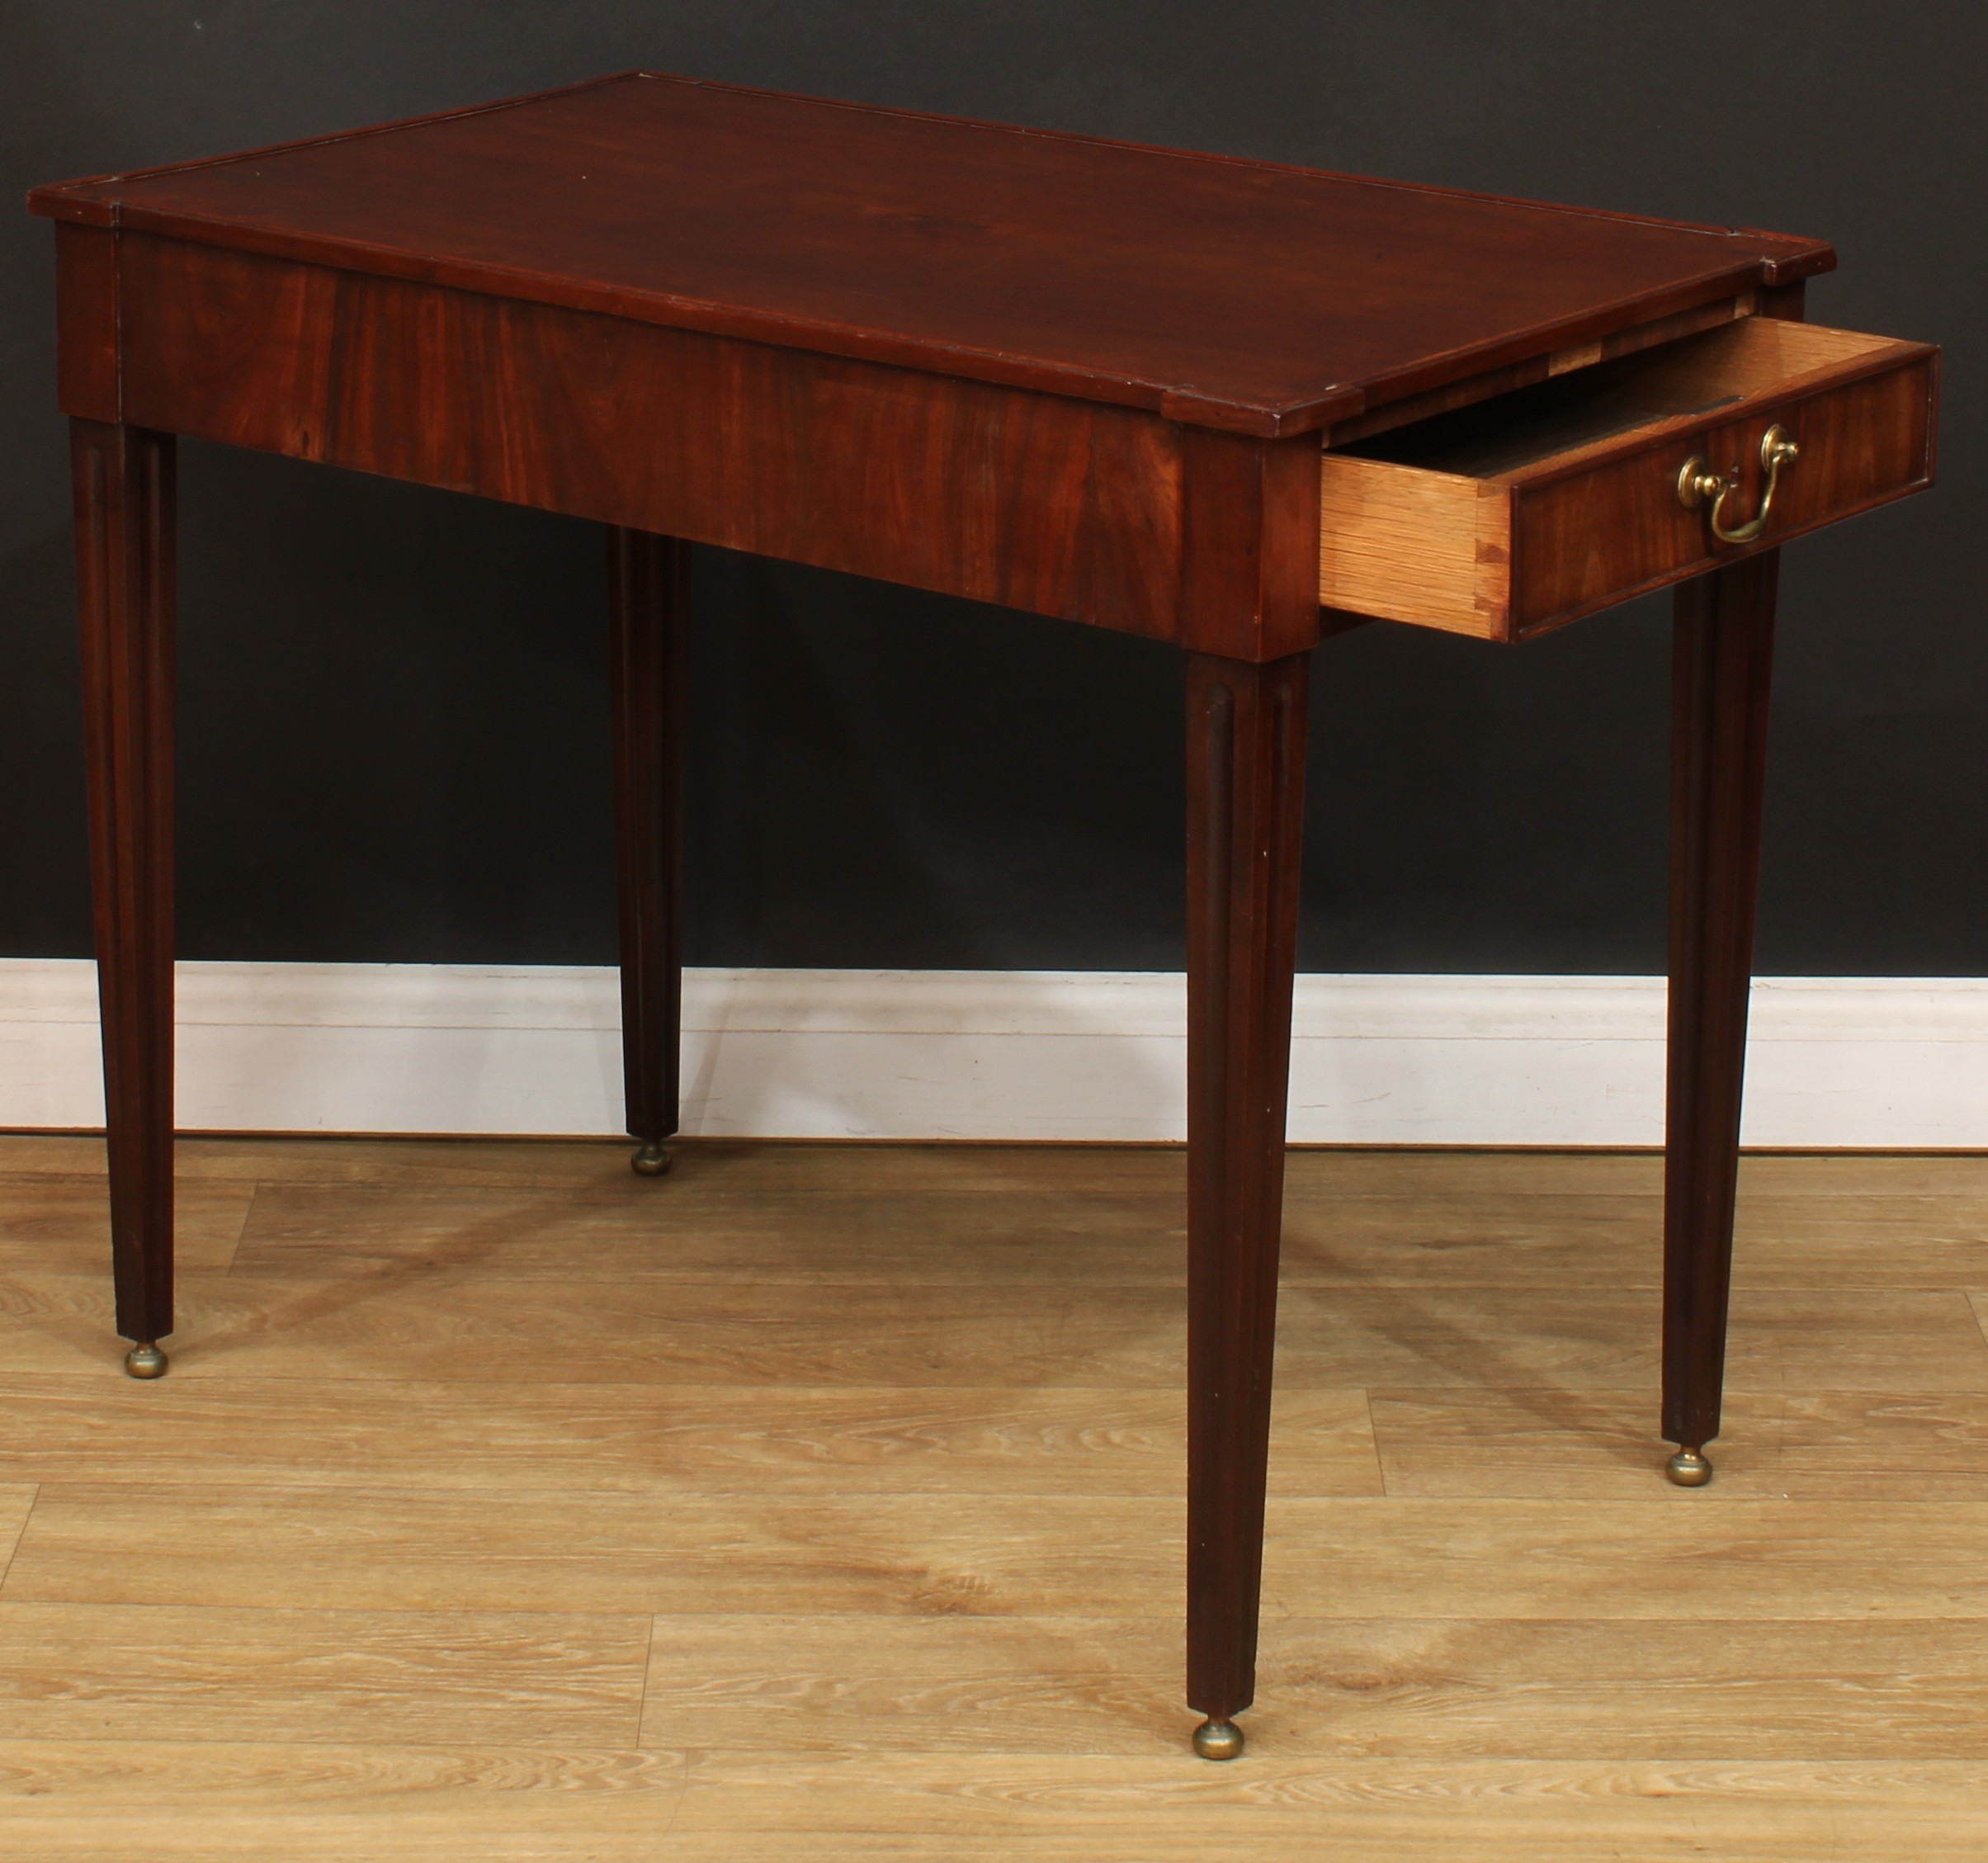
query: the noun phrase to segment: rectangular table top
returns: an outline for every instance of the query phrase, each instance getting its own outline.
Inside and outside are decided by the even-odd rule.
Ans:
[[[1620,215],[646,74],[629,73],[512,102],[222,158],[36,189],[29,205],[49,215],[1130,405],[1197,424],[1268,436],[1301,432],[1427,389],[1720,299],[1830,269],[1834,252],[1816,240]]]

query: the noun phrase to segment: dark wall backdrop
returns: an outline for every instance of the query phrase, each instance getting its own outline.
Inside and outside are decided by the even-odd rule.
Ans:
[[[1661,8],[1569,0],[0,0],[0,188],[187,158],[505,96],[630,66],[1833,239],[1842,270],[1810,287],[1811,318],[1948,345],[1939,489],[1791,550],[1786,562],[1760,966],[1776,973],[1988,974],[1988,708],[1979,563],[1983,516],[1983,44],[1978,4],[1677,0]],[[602,561],[592,526],[296,464],[192,445],[182,448],[182,955],[198,958],[607,962],[613,954]],[[696,563],[690,943],[695,962],[1172,968],[1182,961],[1179,663],[1159,645],[711,551]],[[1302,962],[1310,968],[1646,972],[1661,968],[1668,608],[1641,603],[1517,651],[1379,626],[1319,652]],[[0,953],[59,957],[90,949],[64,437],[54,406],[50,229],[11,210],[0,234]]]

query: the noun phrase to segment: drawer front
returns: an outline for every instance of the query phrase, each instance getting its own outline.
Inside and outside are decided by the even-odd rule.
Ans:
[[[1653,445],[1539,481],[1514,484],[1509,637],[1519,638],[1778,544],[1924,487],[1931,480],[1935,357],[1923,353],[1880,373],[1751,410],[1742,420],[1669,437]],[[1713,472],[1739,483],[1721,518],[1730,530],[1758,513],[1765,474],[1760,461],[1763,437],[1778,425],[1801,450],[1778,478],[1764,532],[1755,542],[1736,546],[1714,538],[1708,502],[1688,510],[1678,496],[1679,475],[1688,459],[1699,456]]]

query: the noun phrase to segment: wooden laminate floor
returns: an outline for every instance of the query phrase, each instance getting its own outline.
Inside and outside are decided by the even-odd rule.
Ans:
[[[0,1156],[0,1857],[38,1859],[917,1860],[1666,1860],[1977,1859],[1988,1837],[1988,1159],[1839,1156],[1747,1161],[1726,1431],[1710,1490],[1669,1488],[1654,1431],[1660,1165],[1648,1156],[1309,1152],[1291,1158],[1261,1684],[1244,1760],[1225,1768],[1192,1759],[1181,1702],[1183,1164],[1177,1152],[1116,1148],[688,1146],[663,1183],[635,1179],[621,1148],[590,1144],[205,1141],[181,1147],[182,1321],[164,1382],[126,1381],[111,1335],[99,1142],[13,1137]]]

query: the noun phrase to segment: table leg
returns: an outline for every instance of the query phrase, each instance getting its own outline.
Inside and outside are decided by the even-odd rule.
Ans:
[[[672,1161],[663,1142],[678,1130],[681,1000],[681,760],[687,547],[678,539],[611,526],[612,672],[626,1130],[639,1142],[630,1163],[639,1175],[659,1177]]]
[[[1754,937],[1778,551],[1770,551],[1695,579],[1676,591],[1674,626],[1672,844],[1663,1350],[1663,1435],[1680,1447],[1667,1465],[1673,1481],[1695,1487],[1712,1478],[1704,1446],[1718,1433],[1729,1294],[1747,1019]]]
[[[157,1342],[173,1330],[174,439],[169,434],[75,418],[70,427],[96,943],[102,1022],[116,1328],[135,1344],[124,1362],[133,1377],[162,1376],[168,1363]]]
[[[1232,1719],[1254,1700],[1283,1176],[1292,989],[1299,894],[1308,660],[1303,654],[1260,665],[1192,653],[1188,660],[1188,1084],[1189,1188],[1188,1701],[1208,1718],[1194,1738],[1203,1757],[1231,1758],[1243,1745]]]

